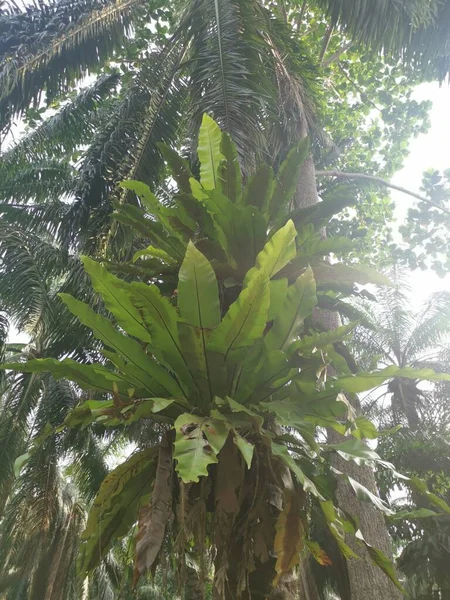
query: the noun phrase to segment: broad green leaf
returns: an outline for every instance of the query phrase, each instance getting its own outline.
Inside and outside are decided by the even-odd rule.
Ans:
[[[144,398],[137,401],[135,400],[125,403],[123,407],[114,400],[88,400],[76,407],[69,413],[64,422],[64,426],[73,427],[81,426],[83,429],[91,423],[98,422],[106,426],[129,425],[143,418],[153,418],[158,421],[166,421],[170,419],[166,418],[154,417],[154,415],[162,411],[175,403],[179,403],[179,408],[184,409],[184,407],[181,400],[161,398]]]
[[[331,522],[327,524],[331,533],[336,541],[339,548],[344,557],[348,559],[356,559],[360,558],[346,543],[343,535],[339,530],[335,523]]]
[[[221,152],[222,133],[220,129],[213,119],[204,113],[199,132],[198,145],[197,151],[200,163],[200,178],[203,188],[209,190],[217,188],[219,183],[218,176],[219,165],[225,158]]]
[[[189,381],[192,377],[181,350],[177,327],[177,315],[176,310],[165,297],[161,295],[159,288],[155,285],[149,285],[133,281],[131,285],[133,303],[140,312],[146,326],[149,330],[152,337],[152,351],[157,358],[174,372],[178,378]]]
[[[287,207],[295,192],[299,177],[300,169],[307,157],[309,152],[309,138],[303,138],[298,145],[290,150],[286,158],[278,170],[275,180],[276,181],[275,188],[269,202],[269,220],[277,219],[282,211]]]
[[[100,340],[126,361],[125,375],[129,374],[133,378],[133,382],[141,388],[147,391],[146,395],[158,397],[168,395],[174,397],[184,394],[175,381],[167,371],[146,354],[137,341],[118,332],[108,320],[91,309],[88,305],[75,299],[67,294],[60,294],[60,296],[73,314],[78,317],[81,322],[92,330],[95,337]],[[159,343],[154,338],[154,344]]]
[[[236,401],[230,397],[226,396],[225,400],[229,406],[232,412],[238,413],[241,412],[245,413],[250,416],[253,421],[257,424],[258,429],[261,429],[264,420],[263,417],[254,411]]]
[[[297,244],[297,254],[310,257],[317,256],[327,256],[331,253],[338,255],[344,253],[348,253],[355,249],[355,242],[345,237],[331,237],[323,238],[320,232],[314,232],[314,228],[312,228],[314,234],[306,236],[301,242]],[[309,226],[306,231],[310,232]],[[301,234],[299,231],[299,238]]]
[[[321,283],[337,281],[340,283],[357,283],[362,285],[373,284],[384,286],[392,286],[392,282],[385,276],[379,273],[372,268],[364,265],[359,265],[354,267],[338,263],[333,264],[319,259],[312,259],[310,262],[313,269],[316,280]]]
[[[363,465],[370,461],[380,462],[382,460],[378,454],[361,441],[356,439],[349,439],[341,443],[328,445],[328,447],[334,450],[346,460],[352,460],[358,464]]]
[[[399,511],[390,516],[391,520],[413,520],[418,519],[439,517],[442,516],[442,513],[436,513],[435,511],[425,508],[421,508],[413,511],[403,510]]]
[[[202,329],[214,329],[220,322],[220,311],[218,285],[214,270],[209,262],[202,253],[198,251],[192,242],[189,242],[184,260],[179,272],[178,295],[178,305],[181,315],[189,324]]]
[[[317,349],[321,349],[333,343],[341,341],[353,331],[358,324],[359,323],[349,323],[349,324],[341,326],[333,330],[319,333],[309,336],[305,336],[300,340],[296,342],[291,346],[290,351],[295,351],[301,354],[308,353]]]
[[[146,211],[159,221],[167,231],[169,235],[175,235],[176,237],[180,237],[176,227],[172,227],[171,218],[173,219],[177,216],[172,209],[167,207],[160,203],[160,202],[150,189],[148,185],[140,181],[134,181],[130,180],[128,181],[121,182],[120,187],[134,191],[141,201]]]
[[[69,412],[64,421],[64,426],[71,428],[81,426],[83,429],[90,424],[94,422],[99,418],[106,417],[111,417],[117,414],[118,410],[113,400],[87,400],[75,407]]]
[[[211,358],[206,352],[206,347],[208,335],[204,330],[184,322],[178,322],[178,331],[181,348],[186,364],[192,376],[200,395],[201,408],[206,410],[209,403],[212,397],[212,384],[216,384],[216,377],[219,373],[214,373],[214,377],[209,377]]]
[[[180,238],[173,235],[170,235],[166,232],[161,223],[149,219],[145,217],[145,213],[137,207],[129,204],[114,204],[115,211],[113,214],[114,219],[119,222],[132,228],[151,241],[152,244],[162,249],[166,252],[177,262],[181,261],[184,257],[186,245]]]
[[[375,439],[379,436],[376,426],[370,421],[362,416],[360,416],[355,418],[354,425],[357,428],[352,430],[352,435],[356,438],[361,440],[365,438],[370,439]]]
[[[75,382],[79,385],[81,389],[89,391],[97,390],[103,393],[112,393],[114,384],[116,384],[122,394],[128,397],[127,389],[130,385],[124,377],[117,373],[112,372],[100,364],[85,365],[68,358],[61,360],[47,358],[45,359],[35,359],[22,363],[7,363],[0,366],[0,369],[7,369],[29,373],[50,372],[55,379],[67,379]]]
[[[148,247],[142,250],[136,252],[133,256],[133,262],[135,262],[140,258],[156,258],[164,262],[169,265],[177,264],[176,262],[168,253],[161,249],[150,245]]]
[[[208,470],[207,469],[210,464],[217,463],[218,459],[214,450],[203,431],[205,420],[192,414],[184,413],[177,418],[174,426],[176,434],[173,457],[176,462],[176,470],[183,483],[198,482],[200,476],[208,476]]]
[[[279,444],[271,440],[271,446],[272,454],[283,462],[291,471],[296,477],[300,484],[306,492],[308,492],[312,494],[320,500],[324,500],[324,499],[312,481],[308,478],[289,452],[287,448],[284,444]]]
[[[285,302],[288,288],[288,282],[287,278],[283,278],[277,279],[270,280],[269,284],[270,294],[270,305],[268,315],[268,321],[273,320],[281,311]]]
[[[245,205],[250,205],[254,206],[260,210],[262,214],[266,214],[268,210],[269,199],[272,197],[273,190],[275,185],[273,172],[272,168],[266,165],[261,165],[253,175],[249,179],[246,185],[243,193],[242,202]]]
[[[79,571],[83,576],[100,564],[102,558],[106,555],[114,541],[125,536],[133,526],[136,520],[140,507],[148,502],[148,496],[152,489],[156,468],[156,461],[158,454],[158,446],[136,453],[108,474],[101,486],[90,511],[82,539],[78,561]]]
[[[236,445],[241,453],[246,463],[248,469],[252,468],[251,467],[254,450],[254,445],[249,442],[243,437],[236,432],[234,432],[233,440]]]
[[[242,206],[234,204],[218,190],[207,191],[207,198],[202,201],[210,213],[215,224],[216,230],[223,233],[223,238],[217,238],[226,252],[230,254],[239,268],[240,274],[244,273],[255,264],[257,254],[263,248],[267,235],[267,227],[263,215],[252,206]]]
[[[429,491],[427,488],[427,484],[422,480],[416,477],[411,478],[407,478],[406,484],[424,496],[430,503],[439,508],[445,513],[450,514],[450,506],[443,499]]]
[[[189,181],[192,175],[187,161],[180,156],[171,148],[165,144],[161,143],[156,143],[165,160],[169,165],[172,175],[176,182],[180,191],[189,194],[190,192],[190,183]]]
[[[329,193],[319,202],[315,205],[297,209],[291,213],[292,218],[296,226],[301,227],[310,223],[314,225],[315,229],[319,230],[328,223],[329,220],[348,206],[355,205],[358,201],[358,195],[354,186],[349,186],[346,190],[341,186]]]
[[[148,185],[140,181],[132,180],[126,180],[128,181],[123,181],[119,184],[122,188],[134,191],[136,195],[140,198],[146,209],[150,214],[157,216],[161,206],[159,201],[157,197],[153,193]]]
[[[310,423],[315,426],[330,427],[343,434],[347,431],[347,425],[341,422],[347,413],[347,408],[345,404],[337,399],[336,395],[322,394],[316,393],[310,396],[306,396],[299,392],[292,391],[289,397],[279,400],[273,400],[261,403],[262,408],[273,413],[280,422],[282,424],[300,429],[307,430]]]
[[[286,354],[278,349],[274,351],[264,352],[257,364],[253,366],[254,361],[244,362],[242,373],[239,378],[239,383],[234,394],[235,398],[241,402],[250,401],[254,404],[264,401],[274,393],[277,389],[282,387],[298,373],[297,369],[292,367]]]
[[[207,419],[202,426],[202,430],[213,450],[218,455],[225,443],[227,439],[229,433],[229,429],[224,421],[216,419]]]
[[[450,381],[450,374],[446,373],[437,373],[430,369],[416,369],[408,367],[402,368],[393,365],[381,370],[372,372],[360,372],[355,375],[342,377],[331,383],[331,386],[345,391],[349,393],[360,393],[371,389],[380,385],[386,381],[394,377],[399,377],[416,380],[446,381]]]
[[[289,287],[287,293],[286,300],[280,313],[274,320],[273,325],[269,332],[265,338],[265,342],[268,349],[286,349],[294,342],[301,332],[305,318],[311,315],[313,309],[317,302],[315,282],[312,271],[309,267],[303,274],[299,276],[295,284]]]
[[[86,272],[89,274],[94,290],[100,294],[104,302],[107,309],[113,314],[116,319],[118,324],[128,333],[147,343],[151,341],[151,337],[149,332],[144,325],[143,320],[137,309],[133,305],[130,298],[129,285],[110,273],[99,263],[83,255],[82,260]]]
[[[221,191],[228,199],[234,203],[239,203],[241,199],[242,189],[242,179],[237,150],[229,134],[223,131],[222,136],[220,149],[224,159],[219,166],[219,183]]]
[[[256,259],[256,267],[265,270],[270,279],[284,267],[291,260],[296,256],[296,249],[295,240],[297,233],[293,223],[290,219],[283,227],[276,231],[258,255]]]
[[[249,282],[246,288],[242,290],[238,298],[230,307],[219,326],[212,333],[208,346],[208,351],[217,352],[224,355],[226,359],[234,359],[242,355],[241,351],[253,345],[263,334],[266,325],[270,299],[270,295],[267,274],[258,271]]]
[[[365,546],[373,563],[380,567],[383,571],[401,592],[405,592],[404,591],[396,576],[395,569],[392,561],[380,550],[370,545],[364,538],[361,532],[358,530],[355,535]]]
[[[373,493],[364,486],[356,480],[349,476],[345,476],[350,485],[355,493],[357,497],[360,501],[369,502],[373,504],[377,509],[381,511],[388,516],[391,516],[395,514],[381,498]]]

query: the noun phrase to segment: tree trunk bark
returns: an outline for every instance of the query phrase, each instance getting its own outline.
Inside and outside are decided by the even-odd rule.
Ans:
[[[347,566],[351,592],[351,600],[399,600],[403,597],[400,592],[381,570],[371,562],[365,549],[355,547],[356,540],[348,540],[348,543],[363,560],[347,560]],[[383,514],[368,503],[362,503],[358,500],[348,484],[338,481],[337,497],[339,506],[359,521],[362,534],[368,543],[383,551],[388,557],[392,556],[389,537]],[[302,166],[296,193],[294,200],[296,208],[302,208],[316,204],[319,200],[317,189],[314,164],[311,156]],[[354,478],[374,493],[378,493],[374,474],[370,467],[359,467],[355,464],[348,462],[336,455],[335,464],[336,468]],[[339,326],[339,314],[326,311],[317,311],[316,318],[318,323],[325,329],[332,329]],[[344,441],[342,437],[332,430],[328,433],[330,441]],[[300,132],[302,138],[306,133],[303,126]],[[355,407],[356,411],[361,407]]]

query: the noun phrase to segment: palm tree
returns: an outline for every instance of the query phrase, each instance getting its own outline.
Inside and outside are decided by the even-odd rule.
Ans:
[[[19,179],[29,182],[26,193],[30,199],[53,195],[58,206],[51,202],[48,211],[65,210],[58,202],[65,193],[76,200],[62,218],[61,237],[67,242],[81,236],[84,243],[92,243],[91,237],[105,230],[111,199],[117,196],[117,182],[127,178],[140,179],[152,186],[161,183],[164,172],[162,158],[155,145],[158,140],[176,146],[181,138],[194,140],[202,113],[209,112],[236,141],[242,166],[249,172],[262,159],[276,164],[299,135],[314,131],[313,114],[320,93],[316,68],[294,24],[306,18],[309,12],[287,3],[281,12],[268,3],[256,0],[213,2],[209,0],[194,0],[186,4],[170,3],[163,14],[142,0],[87,0],[80,2],[53,0],[47,4],[37,3],[22,11],[13,4],[2,9],[0,27],[3,35],[0,108],[4,127],[45,94],[48,104],[82,80],[87,72],[98,72],[115,61],[127,64],[125,73],[102,75],[98,81],[3,156],[1,194],[7,200]],[[445,58],[448,54],[445,24],[448,20],[449,2],[357,2],[317,1],[323,17],[333,27],[360,42],[396,55],[434,77],[439,63],[440,75],[446,75]],[[166,17],[171,27],[169,37],[148,34],[147,23]],[[129,39],[132,26],[138,40],[128,56],[121,46]],[[88,147],[74,165],[72,153],[88,140]],[[120,78],[120,93],[114,93]]]
[[[393,287],[380,291],[376,303],[365,303],[359,306],[366,322],[372,328],[360,327],[356,330],[352,342],[358,361],[362,368],[370,368],[370,364],[375,362],[384,367],[397,366],[402,368],[431,369],[443,372],[450,372],[448,337],[450,330],[450,293],[443,291],[433,294],[418,311],[414,312],[410,307],[410,291],[405,280],[405,276],[397,269],[392,272]],[[394,377],[387,387],[374,390],[364,400],[365,406],[377,411],[381,402],[390,399],[390,411],[383,410],[383,418],[393,425],[400,424],[416,429],[420,423],[426,422],[435,407],[435,390],[421,389],[417,381]],[[441,385],[442,389],[447,390],[447,385]]]
[[[41,143],[38,136],[25,142],[2,165],[7,194],[18,178],[28,177],[32,197],[37,201],[53,189],[53,201],[43,204],[2,207],[2,211],[14,224],[19,215],[27,236],[30,226],[58,234],[62,249],[80,247],[102,250],[108,234],[110,203],[116,194],[116,182],[128,177],[141,179],[155,186],[164,178],[164,164],[154,142],[163,140],[175,146],[185,131],[193,141],[202,112],[210,112],[235,139],[245,174],[250,173],[261,155],[265,156],[275,150],[272,162],[277,163],[292,139],[311,131],[316,74],[304,48],[295,39],[285,22],[260,2],[214,2],[191,2],[174,20],[173,32],[168,44],[152,46],[139,56],[137,71],[127,74],[119,93],[114,93],[114,79],[100,80],[95,85],[105,84],[99,96],[92,90],[85,93],[86,104],[93,126],[84,133],[73,127],[74,137],[66,135],[66,122],[77,123],[78,99],[70,103],[50,123],[51,136],[56,131],[54,146],[41,157],[42,140],[51,137],[43,124]],[[7,33],[2,51],[2,123],[7,127],[11,117],[22,112],[44,90],[49,101],[81,79],[86,70],[98,70],[118,56],[132,21],[138,25],[146,5],[137,1],[99,2],[36,4],[23,13],[16,7],[4,10],[0,27]],[[416,11],[420,3],[415,4],[413,14],[403,2],[397,20],[386,9],[386,3],[359,3],[359,18],[346,2],[322,3],[325,8],[338,7],[330,16],[335,27],[342,27],[379,47],[381,29],[390,24],[395,32],[384,50],[404,53],[407,36],[396,34],[418,24],[414,32],[426,39],[429,65],[435,67],[436,50],[432,48],[436,38],[422,24],[429,19],[441,26],[446,5],[439,6],[439,18]],[[90,135],[89,148],[74,162],[71,152],[78,149],[84,135]],[[378,28],[362,27],[363,23],[373,22],[375,16]],[[76,200],[70,204],[60,201],[64,194]],[[192,157],[196,145],[188,143],[187,149]],[[418,52],[404,58],[417,61]],[[120,200],[136,201],[123,193]],[[123,244],[118,242],[116,251],[123,252]],[[89,97],[95,98],[95,107],[87,101]],[[289,102],[280,102],[280,96],[289,98]],[[279,127],[271,127],[272,122],[281,123]]]

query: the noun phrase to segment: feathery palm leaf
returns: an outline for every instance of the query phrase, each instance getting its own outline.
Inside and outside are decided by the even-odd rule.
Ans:
[[[399,57],[407,64],[412,64],[423,72],[425,76],[437,77],[443,79],[448,76],[450,69],[450,42],[448,36],[448,30],[450,22],[450,2],[435,0],[424,2],[419,0],[342,0],[319,0],[319,3],[330,17],[333,24],[340,26],[355,40],[370,46],[376,50],[381,50]]]
[[[112,56],[115,50],[120,47],[131,31],[132,17],[137,15],[139,10],[145,2],[140,0],[53,0],[47,4],[38,3],[21,12],[12,2],[0,15],[0,31],[3,35],[0,50],[1,69],[0,74],[0,128],[6,124],[8,119],[26,109],[30,104],[38,102],[44,90],[48,103],[91,70],[97,68]]]

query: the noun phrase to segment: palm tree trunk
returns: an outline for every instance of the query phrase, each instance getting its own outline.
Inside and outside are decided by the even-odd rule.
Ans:
[[[402,598],[401,593],[379,568],[372,563],[365,550],[354,547],[356,540],[347,540],[357,554],[361,556],[362,560],[347,560],[347,566],[352,600],[396,600]],[[358,520],[362,534],[368,543],[383,551],[387,556],[391,556],[389,537],[383,515],[372,506],[367,503],[361,503],[355,496],[349,485],[341,481],[338,483],[337,496],[339,506]],[[295,200],[296,208],[302,208],[316,204],[319,201],[315,175],[315,167],[311,156],[303,165],[300,174]],[[370,467],[359,467],[355,464],[347,462],[336,455],[335,462],[335,467],[357,480],[375,493],[377,492],[376,483],[373,471]],[[317,311],[316,319],[324,329],[333,329],[339,326],[339,314],[326,311]],[[342,437],[332,430],[328,433],[330,442],[344,441]],[[301,125],[300,132],[301,138],[306,135],[305,127]],[[356,405],[355,410],[359,411],[360,407]]]

